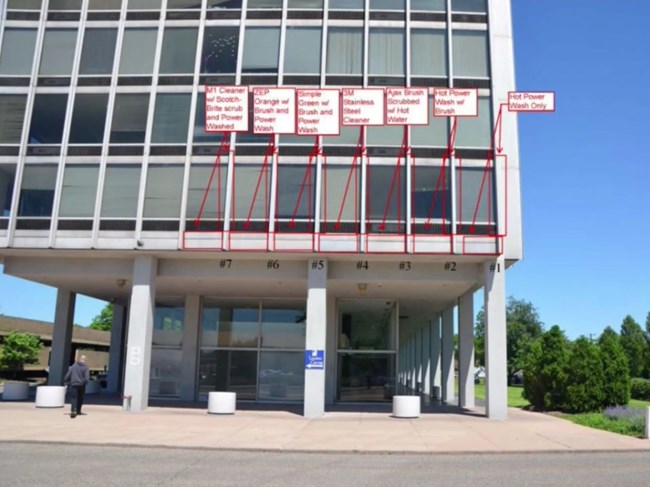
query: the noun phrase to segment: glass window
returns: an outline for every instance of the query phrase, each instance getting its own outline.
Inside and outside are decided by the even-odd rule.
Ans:
[[[0,112],[3,116],[0,116],[0,144],[20,144],[22,134],[24,119],[27,97],[26,95],[0,95]]]
[[[150,164],[148,167],[144,206],[144,218],[179,218],[181,202],[184,171],[184,166],[181,164]]]
[[[194,73],[198,28],[166,28],[164,34],[160,66],[160,74],[181,73]]]
[[[204,209],[201,214],[201,219],[213,220],[216,219],[222,220],[224,217],[228,164],[228,157],[222,157],[220,165],[216,167],[212,164],[202,164],[192,165],[190,169],[190,176],[188,192],[187,215],[187,220],[193,220],[198,219],[202,204]]]
[[[322,32],[320,27],[287,27],[286,32],[284,70],[285,73],[308,74],[320,74],[321,46],[321,34]]]
[[[110,143],[144,143],[147,120],[149,100],[149,94],[117,94],[115,98],[115,104],[111,129]]]
[[[152,345],[157,346],[178,347],[182,346],[184,319],[184,305],[179,303],[156,303],[153,327]]]
[[[235,73],[237,66],[237,58],[239,39],[239,27],[220,27],[206,27],[204,36],[203,47],[201,62],[201,73]]]
[[[241,9],[242,0],[208,0],[207,5],[207,9]]]
[[[491,169],[486,174],[484,167],[471,168],[467,167],[463,167],[461,171],[460,168],[457,173],[457,191],[460,196],[460,207],[458,211],[460,221],[468,224],[475,221],[479,223],[494,222],[495,206],[489,204],[492,184],[493,172]]]
[[[81,10],[82,0],[49,0],[49,10]]]
[[[487,13],[487,0],[452,0],[451,4],[452,6],[452,11],[457,12],[466,12]]]
[[[395,303],[391,301],[370,301],[368,302],[349,302],[341,303],[340,328],[339,349],[364,350],[395,350]]]
[[[263,172],[262,165],[237,164],[235,168],[233,203],[233,219],[244,221],[249,218],[255,220],[264,220],[268,219],[269,203],[270,199],[271,169],[269,164]]]
[[[201,0],[168,0],[167,5],[167,10],[178,9],[201,9]]]
[[[194,143],[204,143],[219,144],[222,139],[222,133],[209,133],[205,131],[205,93],[200,92],[197,94],[193,138]]]
[[[371,126],[367,127],[367,145],[384,146],[395,146],[399,147],[402,145],[404,134],[404,126],[387,126]]]
[[[80,93],[76,95],[71,125],[69,141],[72,144],[102,144],[104,137],[108,99],[108,94],[92,94]]]
[[[278,68],[278,64],[280,33],[279,27],[247,27],[245,33],[244,51],[242,65],[242,71],[251,73],[260,72],[275,72]]]
[[[257,372],[257,351],[201,350],[200,356],[199,379],[199,393],[206,395],[211,391],[217,391],[236,392],[238,400],[256,400]]]
[[[42,5],[42,0],[8,0],[7,5],[7,10],[40,10]]]
[[[102,197],[101,218],[135,218],[137,214],[138,198],[140,182],[141,169],[141,165],[129,165],[107,164],[103,193]]]
[[[147,28],[129,28],[125,29],[119,70],[119,75],[127,75],[152,74],[156,47],[157,29]]]
[[[68,94],[37,94],[34,99],[29,138],[29,144],[61,144],[67,106]]]
[[[352,126],[346,126],[340,125],[340,135],[336,136],[323,136],[323,145],[350,145],[355,146],[357,145],[360,132],[360,128]]]
[[[69,164],[65,167],[59,214],[60,217],[83,217],[92,218],[94,215],[95,202],[98,182],[99,166],[97,165],[84,164],[74,165]]]
[[[83,44],[79,72],[80,75],[108,75],[112,74],[115,55],[117,33],[117,29],[86,29]]]
[[[480,78],[489,76],[488,66],[489,54],[488,49],[487,32],[483,31],[454,31],[452,35],[453,43],[453,54],[454,76],[463,77],[476,77]]]
[[[160,10],[161,6],[161,0],[128,0],[128,10]]]
[[[427,126],[413,126],[410,128],[411,134],[411,146],[417,146],[440,147],[446,147],[449,141],[448,138],[448,123],[449,119],[445,117],[434,117],[432,113],[433,107],[433,97],[429,95],[429,122]]]
[[[50,217],[52,213],[53,204],[57,173],[57,166],[53,164],[41,165],[25,165],[23,173],[18,212],[18,217]]]
[[[449,222],[451,214],[451,193],[449,183],[449,175],[450,169],[448,164],[443,175],[440,166],[417,166],[413,168],[413,193],[412,197],[413,205],[412,210],[413,214],[413,218],[425,220],[432,219],[441,219],[444,217]]]
[[[363,10],[365,7],[364,0],[329,0],[329,10]]]
[[[260,354],[259,389],[259,400],[301,401],[304,397],[304,353],[288,352],[269,352],[265,351]]]
[[[281,219],[313,219],[315,211],[315,194],[316,166],[314,163],[309,169],[309,165],[285,165],[278,165],[277,217]]]
[[[404,30],[400,29],[378,28],[371,28],[369,40],[369,73],[372,75],[405,75],[405,41]]]
[[[182,364],[182,349],[159,348],[153,347],[151,351],[150,381],[149,388],[149,394],[152,396],[159,396],[178,397],[180,393],[181,372]]]
[[[77,38],[77,29],[46,29],[45,31],[40,66],[39,75],[44,76],[54,76],[59,75],[70,76],[72,72],[72,68]]]
[[[351,27],[331,27],[328,31],[327,64],[327,74],[351,74],[358,75],[362,74],[363,66],[363,29]]]
[[[367,219],[382,222],[386,219],[386,221],[391,221],[404,220],[406,213],[406,180],[405,167],[402,163],[400,170],[396,171],[396,165],[386,166],[370,166],[368,170],[368,198]]]
[[[446,0],[411,0],[411,11],[446,11]]]
[[[323,8],[323,0],[288,0],[288,9],[304,9],[319,8]]]
[[[115,10],[120,10],[122,5],[122,0],[89,0],[89,4],[88,9],[91,10],[102,10],[106,11]]]
[[[491,112],[490,99],[485,97],[480,97],[478,109],[479,110],[478,117],[458,118],[457,126],[456,147],[466,147],[489,148],[491,144],[492,131],[491,126]]]
[[[305,346],[306,320],[306,309],[304,303],[277,303],[270,302],[262,304],[262,339],[261,346],[264,348],[272,348],[297,349],[304,350]]]
[[[370,402],[375,401],[379,402],[391,400],[395,389],[394,379],[395,375],[395,354],[339,354],[338,361],[339,378],[338,383],[337,397],[338,401]]]
[[[201,327],[202,331],[201,346],[206,347],[243,347],[252,348],[258,346],[259,324],[259,304],[255,302],[229,303],[220,303],[209,300],[204,300]]]
[[[359,220],[359,193],[358,188],[360,184],[360,173],[359,166],[353,167],[349,165],[334,165],[328,164],[323,171],[323,186],[321,192],[322,196],[321,205],[321,217],[324,221],[335,222],[339,221],[348,222],[354,222]]]
[[[248,9],[256,9],[260,8],[269,9],[271,8],[276,9],[282,9],[282,0],[248,0]]]
[[[14,187],[16,168],[16,164],[0,164],[0,217],[9,217],[11,208]]]
[[[405,10],[405,0],[370,0],[370,10]]]
[[[31,74],[35,48],[37,29],[28,29],[6,28],[4,32],[2,47],[0,54],[0,75],[27,76]]]
[[[411,71],[413,76],[447,76],[447,56],[446,33],[444,30],[423,29],[412,29],[411,34]]]
[[[190,94],[176,94],[166,93],[157,95],[152,133],[152,143],[164,143],[169,144],[176,143],[185,144],[187,143],[191,96]]]

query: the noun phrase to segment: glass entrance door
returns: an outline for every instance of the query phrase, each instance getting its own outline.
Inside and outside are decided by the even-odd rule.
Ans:
[[[397,323],[398,316],[396,301],[388,301],[358,300],[360,301],[340,301],[338,307],[337,400],[344,402],[374,402],[391,400],[395,389],[395,374]]]

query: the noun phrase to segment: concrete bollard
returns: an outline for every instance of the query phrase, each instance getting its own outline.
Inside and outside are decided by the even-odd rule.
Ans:
[[[646,407],[645,414],[645,437],[646,439],[650,439],[650,406]]]

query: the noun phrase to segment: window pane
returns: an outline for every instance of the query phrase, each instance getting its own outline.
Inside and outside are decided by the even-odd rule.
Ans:
[[[415,29],[411,31],[411,71],[413,76],[447,76],[447,55],[446,32],[442,30],[433,30]]]
[[[23,217],[51,217],[52,211],[57,172],[57,166],[52,164],[50,165],[26,165],[24,169],[20,194],[18,216]]]
[[[288,8],[293,9],[302,9],[319,8],[323,8],[323,0],[288,0]]]
[[[82,0],[49,0],[49,10],[81,10]]]
[[[202,350],[200,355],[199,388],[200,394],[207,394],[212,391],[236,392],[238,400],[256,400],[257,368],[257,352],[253,351]]]
[[[239,27],[206,27],[204,37],[201,64],[201,72],[206,73],[235,73],[237,65],[237,58],[239,39]]]
[[[0,144],[20,144],[23,127],[27,96],[25,95],[0,95],[0,112],[3,116],[0,116]]]
[[[315,74],[320,73],[321,31],[321,27],[311,27],[303,28],[287,27],[284,71],[286,73],[300,73]]]
[[[152,143],[179,143],[183,144],[187,143],[191,96],[190,94],[158,94],[156,98],[156,103],[152,133]]]
[[[258,347],[259,305],[255,303],[220,304],[207,299],[204,303],[201,326],[202,332],[201,343],[203,347]]]
[[[262,341],[261,346],[264,348],[272,348],[297,349],[304,350],[305,346],[306,314],[306,309],[304,303],[277,303],[269,302],[262,305]]]
[[[435,117],[432,115],[433,105],[433,97],[429,95],[429,122],[428,126],[415,126],[411,127],[411,146],[447,147],[448,142],[448,118],[444,117]]]
[[[120,76],[121,75],[152,74],[153,70],[156,45],[157,29],[143,28],[125,29],[119,72]]]
[[[340,125],[340,135],[336,136],[323,136],[323,145],[349,145],[356,146],[357,144],[360,132],[360,127],[346,126]]]
[[[367,145],[386,146],[401,146],[404,135],[404,128],[401,126],[389,126],[377,126],[367,127]]]
[[[71,127],[69,142],[72,144],[103,144],[108,98],[108,94],[85,94],[81,93],[76,95]]]
[[[249,217],[254,220],[266,220],[268,217],[268,212],[270,197],[271,169],[270,165],[262,172],[262,165],[249,165],[239,164],[235,167],[234,190],[233,218],[237,220],[244,221]]]
[[[368,201],[367,216],[368,220],[383,222],[385,217],[387,221],[395,221],[405,219],[406,211],[406,177],[404,164],[396,173],[396,166],[375,166],[369,166],[368,173]]]
[[[208,0],[207,5],[207,9],[241,9],[242,0]]]
[[[451,214],[451,193],[449,185],[449,165],[445,169],[445,174],[441,175],[441,167],[421,166],[416,166],[413,170],[413,206],[412,210],[414,218],[426,220],[430,219],[441,219],[444,217],[449,222]]]
[[[167,5],[167,10],[176,9],[201,9],[201,0],[168,0]]]
[[[41,10],[42,0],[8,0],[7,5],[7,10]]]
[[[30,75],[32,71],[32,66],[35,49],[36,37],[36,29],[22,29],[6,28],[4,32],[2,47],[2,51],[0,54],[0,75]]]
[[[363,50],[363,32],[362,28],[333,27],[328,30],[327,74],[354,74],[358,75],[362,74]]]
[[[183,165],[179,164],[150,164],[148,167],[144,206],[144,218],[179,218],[181,201],[184,169]]]
[[[480,97],[478,107],[479,113],[478,117],[470,118],[458,118],[456,142],[456,146],[461,147],[468,147],[489,148],[491,144],[491,107],[489,98]]]
[[[128,0],[128,10],[159,10],[161,7],[161,0]]]
[[[345,302],[341,304],[339,349],[366,350],[394,350],[396,345],[395,332],[395,303],[391,301],[373,301],[364,303],[358,302]]]
[[[150,375],[149,394],[152,396],[159,396],[178,397],[180,392],[181,373],[182,361],[182,351],[178,349],[157,348],[153,347],[151,351],[151,360]]]
[[[167,28],[164,34],[161,58],[160,69],[160,74],[177,73],[193,73],[194,69],[196,52],[198,29],[194,28]]]
[[[144,143],[147,121],[149,98],[149,94],[118,94],[115,98],[115,105],[112,122],[110,143]]]
[[[360,184],[360,171],[358,165],[354,168],[349,165],[328,165],[324,168],[321,207],[321,219],[331,222],[336,222],[340,220],[344,222],[353,222],[359,220],[359,193],[358,188]]]
[[[0,164],[0,217],[9,217],[11,208],[14,187],[16,168],[16,164]]]
[[[370,10],[405,10],[405,0],[370,0]]]
[[[159,346],[178,347],[182,346],[184,319],[184,306],[181,304],[164,304],[158,303],[156,304],[153,328],[152,342],[154,346]]]
[[[190,169],[190,176],[188,192],[188,199],[186,216],[188,220],[194,220],[198,218],[201,207],[205,197],[205,201],[201,215],[201,220],[212,220],[217,219],[222,220],[224,216],[228,165],[228,158],[222,158],[221,164],[215,168],[213,164],[192,165]],[[212,174],[212,180],[210,180]]]
[[[364,0],[329,0],[329,10],[362,10],[365,8],[364,4]]]
[[[369,48],[369,73],[375,75],[404,75],[405,71],[405,64],[404,60],[405,44],[404,31],[400,29],[385,29],[370,29]]]
[[[29,144],[60,144],[62,140],[62,136],[66,112],[68,95],[63,94],[38,94],[35,96],[29,137]]]
[[[248,9],[263,8],[271,8],[282,9],[282,0],[248,0]]]
[[[198,93],[197,96],[194,126],[193,139],[194,143],[203,143],[220,144],[222,137],[222,133],[209,133],[205,131],[205,93]]]
[[[494,203],[490,208],[489,201],[491,181],[493,177],[493,171],[490,169],[486,175],[484,168],[469,168],[465,167],[457,172],[457,192],[460,194],[461,208],[459,208],[459,217],[462,222],[468,224],[473,222],[475,213],[476,213],[476,223],[488,223],[488,215],[490,222],[494,222],[495,208]]]
[[[86,29],[85,34],[82,51],[79,72],[80,75],[91,75],[112,74],[116,45],[117,29]]]
[[[340,376],[338,383],[337,400],[342,401],[365,402],[376,401],[391,401],[395,388],[395,356],[391,354],[338,354],[338,368]]]
[[[265,352],[260,353],[259,394],[259,400],[301,401],[304,397],[304,352],[300,353],[292,352]]]
[[[122,5],[122,0],[89,0],[89,4],[88,9],[91,10],[120,10]]]
[[[84,165],[66,165],[64,175],[59,214],[60,217],[87,217],[92,218],[94,214],[99,169],[98,165]]]
[[[102,199],[101,218],[135,218],[137,214],[138,196],[139,192],[141,165],[124,165],[108,164],[106,171],[104,189]]]
[[[71,75],[77,37],[77,29],[46,29],[44,37],[39,74],[42,76]]]
[[[278,70],[278,64],[280,32],[279,27],[247,27],[245,33],[244,52],[242,66],[243,72],[273,72]]]
[[[281,219],[289,219],[293,218],[304,219],[313,219],[315,210],[315,193],[316,165],[312,164],[308,174],[308,165],[278,165],[278,171],[277,210],[277,217]]]
[[[452,11],[457,12],[470,12],[487,13],[487,0],[452,0]]]
[[[488,50],[487,33],[484,31],[454,31],[452,35],[453,39],[453,54],[454,76],[463,77],[488,77],[488,63],[489,55]]]
[[[411,0],[411,10],[416,11],[446,11],[446,0]]]

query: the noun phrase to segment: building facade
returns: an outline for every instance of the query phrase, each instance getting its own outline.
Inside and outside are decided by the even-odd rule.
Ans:
[[[0,0],[0,251],[5,273],[58,287],[50,380],[56,384],[65,368],[76,292],[115,302],[108,388],[132,396],[132,410],[146,409],[150,396],[201,401],[210,390],[235,390],[240,400],[303,403],[305,416],[318,417],[329,403],[384,401],[401,392],[455,402],[454,383],[458,379],[460,406],[474,407],[473,294],[483,288],[486,320],[487,417],[506,418],[505,270],[522,257],[517,120],[502,109],[515,89],[510,0]],[[298,101],[303,90],[338,90],[341,127],[328,135],[296,135],[297,129],[263,134],[258,87],[294,87]],[[423,124],[390,123],[391,110],[389,88],[422,87],[428,114]],[[382,90],[384,123],[361,123],[344,99],[351,90]],[[206,131],[206,99],[241,121],[248,115],[247,130]],[[471,114],[433,116],[444,93],[468,97]],[[248,105],[228,105],[240,87],[247,87]],[[458,373],[455,377],[454,329],[459,335]],[[295,104],[297,124],[304,107]]]

